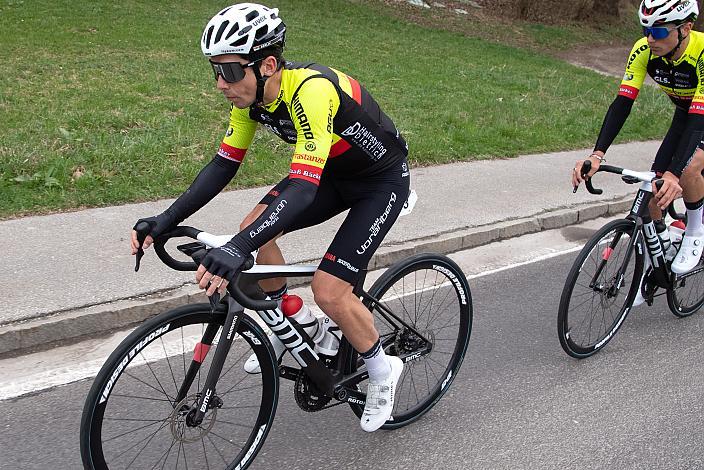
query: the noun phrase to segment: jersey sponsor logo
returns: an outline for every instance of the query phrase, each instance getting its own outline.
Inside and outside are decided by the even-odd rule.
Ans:
[[[262,124],[271,132],[281,137],[282,135],[281,131],[276,127],[270,124],[266,123]]]
[[[332,133],[333,129],[333,101],[329,99],[329,109],[328,118],[327,131],[328,133]]]
[[[226,136],[228,137],[232,135],[234,131],[235,130],[231,127],[230,126],[226,132]]]
[[[629,81],[633,80],[635,74],[629,73],[628,72],[624,74],[623,80],[625,81]]]
[[[378,217],[375,220],[372,224],[369,229],[370,235],[366,241],[355,251],[360,255],[364,254],[371,245],[373,241],[381,230],[381,228],[387,219],[397,198],[396,194],[392,192],[388,203],[383,213]]]
[[[351,137],[351,140],[375,161],[378,161],[387,151],[382,142],[378,140],[374,134],[359,122],[356,122],[340,133],[342,137]]]
[[[641,53],[649,49],[649,47],[646,43],[634,51],[629,58],[629,60],[627,64],[627,70],[630,69],[630,68],[632,64]]]
[[[302,164],[292,164],[289,173],[289,178],[301,178],[314,183],[318,185],[321,178],[322,173],[322,169],[318,167]]]
[[[635,100],[638,95],[639,91],[637,88],[626,85],[621,85],[619,89],[619,95]]]
[[[704,114],[704,102],[700,102],[694,101],[690,104],[689,113],[700,114]]]
[[[249,234],[252,239],[266,228],[271,227],[279,220],[279,214],[287,204],[287,200],[283,199],[279,203],[264,222],[255,230],[250,230]]]
[[[314,142],[310,141],[309,141],[305,143],[305,148],[307,151],[311,151],[311,152],[316,150],[316,145]]]
[[[337,263],[340,264],[349,270],[355,273],[359,272],[359,269],[353,266],[352,264],[345,260],[340,258],[337,258]]]
[[[217,155],[221,156],[221,157],[241,163],[243,159],[247,149],[240,149],[229,145],[224,142],[222,142],[220,147],[217,152]]]
[[[330,261],[335,262],[336,262],[336,256],[331,253],[327,252],[326,252],[324,256],[324,258]]]
[[[303,107],[301,103],[298,95],[292,100],[292,105],[295,115],[299,122],[300,127],[303,132],[305,138],[309,140],[313,140],[314,136],[312,132],[310,123],[306,115]]]
[[[325,166],[326,160],[325,158],[307,154],[294,154],[293,156],[292,163],[297,164],[313,165],[321,168]]]

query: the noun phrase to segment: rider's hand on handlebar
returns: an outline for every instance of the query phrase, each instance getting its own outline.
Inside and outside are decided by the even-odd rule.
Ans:
[[[662,177],[663,183],[662,187],[659,190],[656,185],[653,185],[653,193],[657,201],[657,205],[661,210],[665,210],[673,201],[682,196],[682,189],[679,183],[679,179],[669,171],[664,173]]]
[[[571,175],[573,188],[577,188],[581,182],[585,180],[582,173],[582,167],[586,159],[584,160],[578,160],[574,167]],[[601,163],[601,161],[592,154],[588,159],[591,164],[591,169],[587,175],[587,179],[588,178],[592,177],[597,171]]]
[[[135,229],[140,223],[144,223],[148,224],[150,228],[149,233],[146,237],[142,246],[142,249],[146,249],[153,244],[155,238],[173,228],[177,224],[168,210],[163,213],[156,216],[139,219],[136,223],[131,233],[131,251],[132,255],[137,254],[139,248],[138,233]]]
[[[206,296],[212,296],[216,291],[223,294],[235,275],[239,272],[247,260],[247,256],[231,242],[227,242],[226,244],[218,248],[211,249],[203,260],[196,273],[196,281],[201,289],[206,289]]]

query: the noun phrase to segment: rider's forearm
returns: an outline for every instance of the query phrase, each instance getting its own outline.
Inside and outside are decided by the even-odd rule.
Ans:
[[[187,218],[200,209],[222,191],[235,175],[241,163],[239,163],[216,155],[201,171],[190,186],[167,210],[174,219],[174,224],[180,223]]]
[[[704,115],[696,114],[689,114],[686,127],[678,146],[676,152],[668,169],[672,173],[679,178],[692,159],[698,147],[704,138]]]
[[[245,253],[252,252],[270,241],[292,224],[307,208],[313,202],[318,186],[311,182],[300,179],[292,179],[279,196],[274,199],[257,219],[232,238],[232,243]]]
[[[627,119],[632,109],[633,100],[624,96],[618,95],[610,106],[608,111],[604,119],[601,130],[594,149],[595,151],[606,152],[620,131]]]

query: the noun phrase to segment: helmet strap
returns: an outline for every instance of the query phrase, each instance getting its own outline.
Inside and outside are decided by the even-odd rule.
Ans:
[[[672,58],[676,52],[680,47],[685,38],[682,33],[680,27],[681,29],[681,25],[677,27],[678,37],[678,42],[676,46],[667,54],[664,57],[668,60],[672,60]]]
[[[262,106],[264,98],[264,87],[266,82],[269,77],[262,75],[260,71],[258,66],[254,66],[256,67],[252,67],[256,78],[257,84],[256,96],[255,105],[258,106]]]

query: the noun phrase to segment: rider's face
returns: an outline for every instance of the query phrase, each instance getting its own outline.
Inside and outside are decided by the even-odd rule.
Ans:
[[[235,107],[242,109],[249,107],[255,102],[256,96],[256,78],[250,66],[244,69],[244,78],[234,83],[230,83],[225,80],[222,75],[217,75],[217,89],[221,91],[226,98],[233,103]],[[236,62],[245,65],[249,62],[238,55],[231,54],[212,57],[210,61],[217,64],[222,63],[231,63]]]
[[[657,56],[664,56],[677,47],[679,39],[678,28],[674,25],[665,25],[670,31],[666,38],[660,39],[654,39],[652,35],[648,35],[647,38],[648,44],[653,54]],[[678,27],[683,37],[686,37],[690,32],[692,24],[690,23],[686,23]]]

